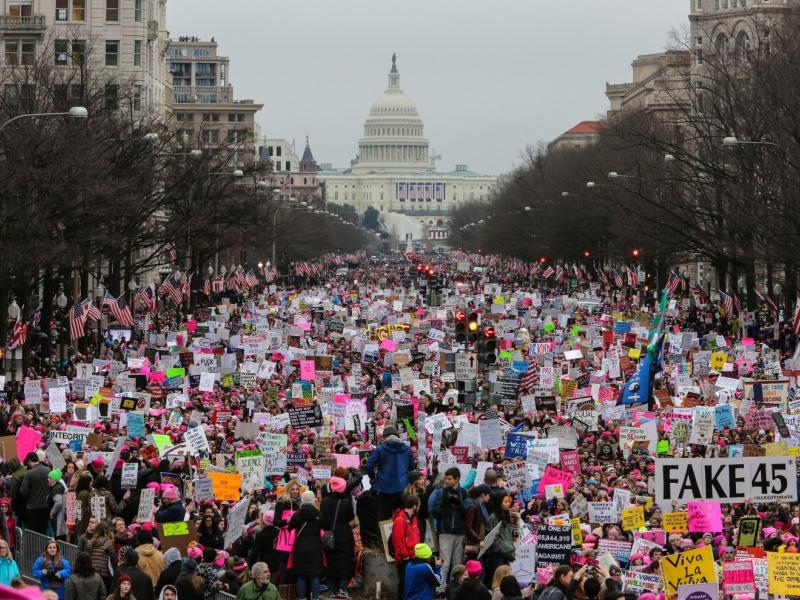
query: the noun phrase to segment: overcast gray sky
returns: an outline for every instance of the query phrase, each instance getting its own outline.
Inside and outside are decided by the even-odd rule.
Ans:
[[[231,57],[231,79],[238,98],[251,98],[265,105],[258,119],[268,136],[295,139],[300,153],[307,132],[317,161],[346,167],[357,151],[357,141],[371,105],[386,87],[391,55],[396,51],[403,90],[416,102],[432,147],[442,155],[441,170],[462,162],[480,173],[499,174],[511,169],[527,144],[548,141],[580,121],[597,117],[606,111],[605,82],[621,83],[631,79],[630,62],[639,54],[662,51],[670,42],[670,30],[686,26],[689,0],[168,0],[168,28],[172,36],[194,35],[219,41],[221,54]]]

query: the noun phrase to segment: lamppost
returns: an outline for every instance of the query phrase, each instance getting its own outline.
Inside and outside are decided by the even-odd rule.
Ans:
[[[7,126],[16,121],[29,118],[50,117],[67,116],[82,119],[88,117],[88,110],[84,107],[77,106],[71,108],[66,112],[42,113],[35,113],[18,115],[8,120],[0,126],[0,132],[7,127]]]

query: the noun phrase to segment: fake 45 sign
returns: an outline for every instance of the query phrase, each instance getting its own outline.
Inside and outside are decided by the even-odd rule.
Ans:
[[[789,457],[741,457],[737,458],[709,459],[701,461],[691,461],[684,459],[656,459],[656,500],[659,504],[668,505],[675,499],[680,503],[692,500],[714,500],[720,502],[741,502],[750,499],[756,502],[793,502],[797,500],[797,484],[796,459]]]

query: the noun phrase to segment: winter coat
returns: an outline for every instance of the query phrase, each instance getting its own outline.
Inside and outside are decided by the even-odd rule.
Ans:
[[[513,540],[513,526],[511,522],[503,522],[493,543],[486,552],[499,555],[511,563],[515,560],[515,546]],[[491,531],[502,521],[495,515],[491,515],[487,524],[487,530]]]
[[[254,542],[248,556],[248,562],[251,566],[257,562],[265,562],[269,567],[271,572],[276,573],[282,559],[282,553],[275,550],[275,546],[279,532],[278,528],[274,526],[264,526],[255,536]]]
[[[385,494],[399,494],[408,486],[408,475],[410,471],[416,468],[416,463],[410,448],[395,436],[390,436],[373,451],[367,460],[366,469],[372,483],[372,489]]]
[[[87,541],[85,549],[90,555],[93,568],[101,577],[107,578],[111,576],[111,572],[109,568],[109,560],[112,566],[116,567],[116,556],[114,543],[112,539],[108,537],[101,538],[93,538]]]
[[[162,553],[152,544],[143,544],[136,547],[136,550],[139,555],[139,560],[138,565],[143,571],[149,575],[154,586],[157,584],[160,575],[164,568],[164,558]]]
[[[42,590],[51,590],[56,591],[60,600],[64,600],[66,586],[65,585],[66,580],[72,575],[72,569],[70,563],[63,557],[56,563],[50,559],[46,561],[44,557],[40,556],[34,562],[32,569],[33,576],[40,581],[40,586]]]
[[[65,600],[104,600],[108,594],[103,580],[97,573],[93,573],[91,577],[85,578],[74,575],[68,580],[67,585]]]
[[[254,581],[249,581],[240,588],[236,596],[236,600],[280,600],[279,592],[276,586],[270,582],[264,587],[260,588],[257,588]]]
[[[429,505],[431,509],[431,514],[436,520],[437,532],[441,534],[450,534],[461,535],[465,534],[465,516],[466,512],[465,505],[467,494],[460,486],[452,487],[446,486],[436,490],[429,499]]]
[[[51,506],[50,513],[50,521],[56,537],[65,536],[67,532],[65,521],[65,508],[64,495],[66,492],[66,486],[62,480],[50,487],[49,493]]]
[[[352,498],[349,494],[334,493],[321,501],[320,512],[320,524],[323,530],[334,530],[335,549],[326,551],[327,567],[326,573],[329,578],[341,580],[350,580],[355,573],[355,544],[352,529],[348,523],[355,518],[355,513]],[[335,513],[338,505],[338,515]]]
[[[91,505],[93,497],[102,496],[105,500],[105,509],[106,515],[105,519],[109,520],[115,516],[119,515],[125,505],[125,499],[118,503],[110,492],[104,489],[96,490],[85,490],[79,493],[76,499],[81,505],[81,518],[76,528],[78,535],[83,534],[86,530],[88,522],[92,515]]]
[[[420,542],[420,532],[417,515],[409,517],[407,512],[403,509],[398,509],[395,513],[393,521],[392,535],[391,536],[394,549],[394,556],[396,561],[408,560],[414,557],[414,546]]]
[[[480,501],[468,498],[465,504],[467,506],[465,516],[465,525],[466,543],[469,545],[478,545],[488,530],[487,523],[489,516],[485,506]]]
[[[220,570],[211,563],[202,562],[198,567],[197,574],[204,580],[204,597],[206,600],[210,600],[214,595],[216,591],[223,589],[223,584],[219,581],[220,575]]]
[[[283,520],[283,515],[285,511],[297,511],[300,507],[299,499],[295,501],[290,499],[289,501],[278,501],[275,506],[273,523],[275,527],[281,528],[288,525],[288,520]]]
[[[35,466],[27,471],[24,476],[20,488],[20,493],[25,499],[25,505],[28,510],[39,510],[48,508],[49,498],[49,489],[48,478],[49,468],[38,462]]]
[[[166,567],[160,574],[155,587],[156,594],[160,595],[163,588],[167,585],[175,585],[176,582],[181,570],[181,561],[177,560]]]
[[[120,574],[126,574],[131,578],[132,586],[132,592],[137,600],[155,600],[154,587],[149,575],[137,566],[126,565],[121,567],[116,571],[117,579]],[[115,589],[118,582],[119,581],[115,581]]]
[[[10,586],[13,579],[20,576],[20,570],[15,560],[9,557],[0,557],[0,584]]]
[[[431,566],[427,561],[419,559],[412,559],[406,567],[404,584],[405,594],[404,600],[432,600],[436,589],[441,586],[442,580],[441,571],[441,567],[438,565]]]
[[[322,550],[320,516],[319,511],[312,505],[302,505],[298,511],[293,515],[289,523],[289,530],[297,530],[297,533],[292,552],[293,573],[302,576],[322,576],[324,572],[324,558]]]
[[[453,597],[456,600],[491,600],[492,596],[491,592],[483,584],[480,579],[468,577],[456,591]]]
[[[158,523],[170,523],[183,521],[185,516],[185,509],[180,500],[167,505],[163,505],[156,510],[155,515],[155,521]]]

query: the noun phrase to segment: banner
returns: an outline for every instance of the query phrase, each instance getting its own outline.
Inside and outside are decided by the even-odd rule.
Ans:
[[[797,484],[796,459],[791,457],[739,457],[729,458],[705,459],[701,461],[692,461],[684,459],[656,458],[656,503],[669,507],[673,500],[684,502],[703,499],[726,503],[740,503],[749,499],[756,503],[771,502],[797,502]]]
[[[710,546],[705,546],[701,548],[686,551],[675,555],[664,555],[661,560],[661,564],[666,596],[674,599],[679,586],[692,585],[700,583],[715,583],[717,579],[713,554]]]
[[[745,561],[729,561],[723,563],[723,573],[724,577],[723,590],[725,594],[755,594],[755,578],[752,561],[747,560]]]
[[[784,595],[800,595],[800,554],[794,553],[787,553],[767,552],[767,558],[768,562],[769,594]]]

